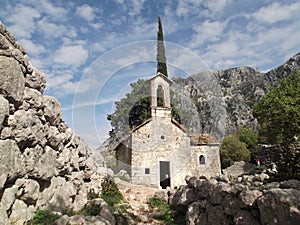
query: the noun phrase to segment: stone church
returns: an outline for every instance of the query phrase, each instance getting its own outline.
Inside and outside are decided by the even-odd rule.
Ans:
[[[174,187],[185,184],[185,179],[186,175],[195,176],[204,176],[208,177],[220,175],[221,171],[220,165],[219,144],[212,144],[193,145],[190,137],[185,129],[182,125],[172,118],[171,114],[170,93],[170,86],[173,82],[161,73],[149,79],[149,83],[151,92],[151,118],[147,120],[131,131],[129,136],[116,147],[117,169],[127,171],[133,184],[138,184],[159,187],[164,189],[168,187],[174,188]],[[162,104],[158,100],[158,95],[162,96]]]

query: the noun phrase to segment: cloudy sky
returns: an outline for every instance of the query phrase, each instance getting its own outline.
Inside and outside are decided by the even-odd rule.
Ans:
[[[155,74],[157,16],[160,16],[163,24],[169,75],[185,77],[206,70],[218,70],[241,66],[252,66],[264,71],[275,68],[300,51],[300,2],[296,0],[264,0],[177,0],[169,1],[147,0],[91,0],[87,1],[55,0],[0,0],[0,19],[14,36],[24,46],[33,65],[46,74],[47,84],[45,94],[57,97],[62,105],[64,120],[93,147],[98,147],[107,136],[110,126],[106,119],[106,115],[114,110],[114,101],[124,96],[130,89],[130,83],[140,78],[147,78]]]

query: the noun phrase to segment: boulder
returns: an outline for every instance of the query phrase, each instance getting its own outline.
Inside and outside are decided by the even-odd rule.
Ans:
[[[5,97],[12,103],[16,103],[20,102],[23,98],[23,95],[25,87],[25,79],[19,63],[15,59],[6,57],[4,56],[0,56],[0,75],[1,73],[0,80],[0,94],[1,94]]]
[[[17,144],[14,140],[6,139],[8,140],[0,140],[0,165],[1,177],[7,181],[16,179],[16,178],[21,176],[25,174],[24,165],[21,159],[21,153]],[[4,182],[2,180],[1,183],[3,183]]]
[[[34,180],[30,179],[26,179],[22,178],[23,179],[18,179],[15,184],[16,185],[18,186],[18,190],[16,194],[17,198],[21,200],[27,204],[28,205],[35,205],[36,202],[39,197],[40,193],[39,191],[40,187],[38,182]]]
[[[32,88],[37,90],[41,93],[43,93],[44,90],[46,85],[46,81],[44,73],[41,72],[35,68],[31,68],[33,69],[32,73],[28,73],[26,74],[25,85],[27,87]]]
[[[234,224],[237,225],[260,225],[260,223],[257,219],[252,216],[252,214],[245,210],[240,210],[235,216],[233,220],[234,220]]]
[[[33,206],[29,206],[29,207],[22,201],[17,199],[12,207],[10,217],[9,215],[9,220],[11,224],[18,225],[23,225],[27,223],[33,216],[35,211]]]
[[[49,146],[56,150],[62,149],[63,145],[62,140],[63,140],[63,136],[60,133],[57,127],[51,126],[47,129],[47,132],[46,137],[48,142],[47,143]]]
[[[0,224],[5,225],[10,225],[7,213],[5,209],[0,202]]]
[[[42,102],[44,109],[44,114],[46,121],[50,123],[50,125],[54,126],[58,126],[62,120],[62,113],[60,104],[58,101],[58,100],[51,96],[43,96],[42,98]]]
[[[47,209],[56,212],[60,212],[67,209],[72,209],[72,202],[76,195],[76,188],[71,183],[66,181],[64,178],[60,177],[53,177],[50,182],[51,182],[49,187],[44,190],[41,194],[40,197],[37,202],[37,206],[38,208]]]
[[[11,208],[14,203],[16,199],[16,194],[18,190],[18,188],[15,184],[14,186],[5,189],[3,195],[1,199],[1,203],[2,207],[3,208],[7,211]]]
[[[300,190],[300,181],[298,180],[292,179],[290,180],[282,181],[280,184],[280,188],[285,189],[293,189]]]
[[[25,108],[24,106],[22,107],[24,110],[28,110],[29,108],[40,109],[42,106],[42,95],[38,90],[31,88],[25,87],[23,99],[24,99],[24,101],[23,106],[25,102],[26,104]]]
[[[100,216],[93,216],[95,217],[81,215],[77,215],[69,217],[65,215],[58,220],[56,222],[57,225],[75,225],[79,224],[86,225],[112,225],[111,223],[102,217]]]
[[[239,205],[241,209],[248,209],[252,207],[253,207],[256,202],[256,199],[260,197],[263,193],[261,191],[257,190],[245,190],[247,191],[242,191],[239,196],[239,199],[240,205]]]
[[[9,116],[8,120],[8,124],[12,130],[12,131],[20,149],[22,150],[26,147],[31,147],[38,144],[42,146],[44,146],[46,141],[44,132],[43,125],[41,122],[33,109],[29,109],[28,111],[22,110],[17,110],[14,114]]]
[[[190,225],[205,224],[207,223],[207,215],[205,212],[206,210],[207,200],[199,200],[199,201],[191,203],[188,207],[187,211],[185,212],[187,213],[186,218],[186,223]]]
[[[258,198],[257,202],[260,214],[260,221],[262,225],[275,225],[279,224],[292,225],[298,224],[300,220],[300,191],[293,189],[285,189],[275,188],[270,190],[264,195],[262,197]]]
[[[185,214],[187,208],[189,204],[197,200],[196,197],[196,193],[194,189],[189,188],[185,186],[182,186],[175,194],[173,197],[172,202],[176,207],[176,208],[180,213]]]
[[[8,117],[9,113],[9,103],[7,99],[5,99],[1,94],[0,96],[0,132],[3,127],[4,127],[3,123],[6,117]]]

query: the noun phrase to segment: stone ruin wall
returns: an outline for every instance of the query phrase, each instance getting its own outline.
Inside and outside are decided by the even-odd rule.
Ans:
[[[237,177],[236,182],[232,182],[225,176],[221,176],[209,179],[199,179],[195,177],[186,178],[187,185],[181,186],[177,192],[170,195],[169,200],[181,214],[186,215],[186,225],[214,225],[216,224],[229,225],[233,224],[238,225],[277,225],[281,224],[290,225],[294,225],[299,224],[300,218],[300,180],[289,180],[281,182],[275,182],[263,185],[263,181],[269,177],[265,174],[256,174],[252,175],[244,175]]]

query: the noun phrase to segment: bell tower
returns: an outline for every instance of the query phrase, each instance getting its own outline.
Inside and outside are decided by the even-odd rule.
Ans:
[[[150,79],[151,101],[151,118],[156,117],[167,118],[171,119],[171,114],[170,93],[170,84],[172,84],[172,81],[168,79],[165,75],[159,72],[157,75]]]

